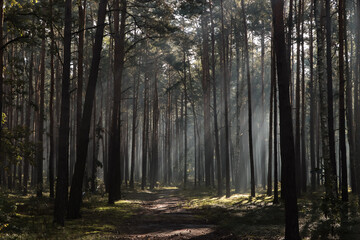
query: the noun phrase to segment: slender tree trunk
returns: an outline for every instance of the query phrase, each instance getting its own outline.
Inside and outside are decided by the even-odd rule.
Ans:
[[[277,64],[280,111],[280,135],[281,153],[282,165],[284,169],[284,185],[285,213],[285,239],[295,240],[300,239],[299,233],[298,212],[296,190],[295,167],[295,157],[292,118],[291,115],[291,109],[289,91],[289,84],[291,76],[290,71],[289,59],[287,56],[286,49],[282,46],[285,46],[285,38],[283,16],[284,4],[284,0],[272,0],[274,35],[274,41]]]
[[[306,149],[306,144],[305,127],[306,107],[305,109],[306,104],[305,99],[306,92],[305,85],[305,60],[304,39],[304,8],[305,2],[303,2],[301,6],[301,16],[300,14],[301,20],[301,62],[302,68],[301,66],[302,71],[301,88],[301,93],[302,91],[301,100],[302,103],[301,108],[301,168],[302,166],[301,172],[302,176],[301,177],[301,187],[303,192],[306,192],[307,188],[307,171],[306,154],[307,156]]]
[[[296,170],[297,168],[296,175],[296,183],[298,187],[297,190],[297,195],[299,196],[301,192],[301,166],[300,153],[301,155],[300,146],[300,26],[301,4],[301,0],[299,0],[298,10],[296,18],[297,18],[296,25],[297,42],[296,61],[296,116],[295,133],[296,131],[295,140],[295,148]]]
[[[350,170],[350,183],[352,187],[354,182],[354,176],[353,172],[355,169],[351,166],[353,166],[354,158],[354,134],[353,109],[353,105],[352,82],[350,74],[350,70],[348,56],[348,47],[347,34],[346,26],[347,26],[346,15],[346,1],[343,1],[343,10],[344,12],[343,17],[344,21],[343,25],[344,35],[345,55],[346,75],[346,118],[347,122],[348,134],[347,134],[349,146]],[[353,186],[351,190],[354,190]]]
[[[50,0],[50,14],[51,18],[50,25],[50,36],[51,40],[50,51],[50,69],[51,67],[50,74],[50,90],[49,111],[50,119],[49,132],[50,144],[49,165],[49,182],[50,198],[54,198],[54,151],[55,153],[54,147],[55,149],[54,140],[54,109],[53,105],[54,99],[54,86],[55,82],[54,59],[55,39],[54,41],[53,18],[53,2],[54,1]]]
[[[69,204],[68,212],[68,216],[70,219],[77,218],[81,217],[80,213],[80,209],[82,197],[82,185],[84,176],[88,147],[92,111],[95,93],[101,53],[105,20],[107,0],[101,0],[99,4],[98,16],[96,32],[95,37],[95,43],[93,49],[93,56],[90,71],[89,79],[87,87],[82,118],[81,122],[81,126],[79,138],[79,147],[77,150],[77,158],[75,166],[75,169],[71,185]]]
[[[134,186],[134,173],[135,169],[136,153],[136,138],[137,118],[137,103],[139,88],[139,79],[134,79],[133,91],[133,106],[132,125],[132,139],[131,156],[131,160],[130,179],[129,185],[133,190]]]
[[[205,158],[205,186],[209,187],[211,183],[211,169],[210,167],[213,160],[213,148],[211,132],[210,119],[210,99],[211,91],[210,84],[209,61],[209,55],[208,32],[208,17],[206,12],[201,16],[202,40],[202,86],[203,90],[204,112],[204,136]],[[203,8],[205,12],[206,10],[206,5],[204,4]]]
[[[120,189],[121,185],[121,176],[120,151],[121,141],[120,133],[121,117],[120,119],[121,103],[121,91],[122,77],[124,65],[125,49],[125,25],[127,4],[126,0],[121,0],[121,20],[120,31],[119,28],[119,10],[115,11],[114,19],[115,39],[114,66],[114,95],[113,93],[114,100],[113,107],[111,128],[111,132],[110,136],[111,140],[109,144],[109,158],[108,162],[109,166],[109,197],[108,202],[112,204],[115,201],[121,199],[121,193]],[[119,9],[119,0],[115,0],[115,9]]]
[[[158,177],[158,159],[159,155],[158,152],[159,126],[159,122],[160,112],[158,104],[158,94],[157,85],[158,80],[156,75],[155,73],[154,86],[154,93],[153,114],[153,125],[152,146],[152,160],[150,184],[150,189],[152,189],[155,187]]]
[[[93,143],[92,150],[93,154],[92,158],[91,175],[91,192],[94,193],[95,193],[96,189],[96,176],[97,164],[96,145],[96,127],[97,129],[96,122],[96,95],[95,93],[94,102],[94,107],[92,119],[93,121],[93,134],[92,132],[93,138]]]
[[[69,126],[70,104],[70,95],[69,91],[70,83],[70,75],[71,53],[71,26],[72,18],[71,14],[72,2],[71,0],[66,0],[65,9],[65,17],[64,40],[64,54],[62,84],[61,110],[60,125],[59,130],[58,159],[57,170],[56,193],[54,216],[54,222],[59,224],[63,226],[66,209],[68,198],[68,161],[69,151],[68,153],[69,145]],[[80,181],[82,184],[82,177]]]
[[[147,165],[148,157],[147,159],[148,149],[148,123],[149,119],[148,100],[148,78],[147,73],[145,73],[144,90],[144,96],[143,100],[144,104],[143,123],[142,147],[142,176],[141,189],[144,190],[146,186],[147,170]]]
[[[217,107],[216,86],[216,77],[215,50],[215,38],[214,27],[215,29],[213,18],[213,14],[212,7],[213,3],[211,0],[209,4],[210,8],[211,32],[211,55],[212,77],[212,81],[213,89],[212,87],[213,95],[214,121],[215,143],[215,153],[217,169],[217,182],[218,186],[217,191],[218,196],[222,196],[222,190],[223,186],[222,185],[221,166],[220,151],[219,138],[219,134],[217,116]]]
[[[335,148],[334,128],[333,111],[333,99],[332,66],[332,55],[331,57],[332,51],[331,27],[330,4],[330,0],[325,0],[326,18],[326,58],[327,68],[326,66],[327,74],[327,90],[328,120],[327,118],[328,124],[328,129],[330,157],[330,169],[331,173],[328,185],[331,189],[331,198],[337,198],[337,182]]]
[[[33,87],[32,83],[33,79],[33,52],[31,49],[31,53],[29,65],[29,71],[28,92],[28,101],[26,107],[26,114],[25,125],[28,131],[28,135],[26,140],[28,144],[30,142],[31,124],[31,110],[33,91]],[[23,190],[23,194],[27,196],[28,190],[29,170],[30,160],[30,156],[27,156],[24,160],[24,169]]]
[[[309,51],[310,53],[309,60],[310,70],[309,91],[311,96],[310,97],[310,137],[309,135],[310,141],[310,154],[311,176],[311,190],[314,191],[316,187],[316,183],[315,160],[316,162],[315,155],[315,131],[314,129],[316,125],[316,100],[315,87],[316,83],[314,79],[313,55],[313,18],[315,9],[313,0],[311,3],[310,22],[310,47]]]
[[[345,13],[344,4],[345,0],[339,0],[338,6],[339,6],[338,12],[339,16],[338,20],[339,22],[339,142],[340,158],[340,162],[339,166],[341,166],[342,186],[341,185],[342,197],[342,201],[348,201],[348,190],[347,171],[346,150],[345,127],[345,94],[344,61],[344,19]]]
[[[273,203],[276,204],[280,203],[279,202],[278,195],[278,152],[277,129],[278,125],[277,116],[278,118],[277,111],[278,107],[277,102],[277,91],[276,70],[276,58],[274,46],[274,33],[272,30],[272,36],[273,34],[272,41],[272,60],[271,67],[272,69],[271,76],[274,80],[273,90],[274,118],[274,170],[274,199]]]
[[[184,188],[186,188],[187,180],[187,164],[188,166],[187,159],[187,153],[188,149],[187,144],[187,123],[188,117],[187,110],[188,95],[187,97],[188,91],[187,93],[187,88],[186,61],[186,49],[184,49],[183,58],[184,76],[183,84],[184,86],[184,129]]]
[[[230,197],[230,158],[229,153],[230,149],[229,142],[229,119],[228,114],[229,116],[228,110],[229,112],[228,105],[228,71],[227,56],[225,38],[224,16],[223,1],[224,0],[221,0],[221,30],[222,54],[223,55],[222,59],[223,69],[223,84],[224,102],[224,106],[225,128],[225,162],[226,194],[226,198]]]
[[[75,145],[77,150],[79,147],[79,143],[80,129],[82,109],[83,89],[83,68],[84,44],[84,40],[86,21],[86,0],[78,0],[77,2],[78,6],[79,25],[78,56],[78,60],[77,65],[78,73],[77,78],[78,76],[77,83],[76,108],[76,143]],[[74,164],[72,160],[71,164],[70,168],[71,168],[70,174],[72,177]]]
[[[38,134],[37,144],[38,144],[36,153],[37,165],[36,164],[37,170],[37,178],[36,183],[37,181],[36,191],[37,197],[42,197],[43,185],[43,143],[44,121],[44,95],[45,73],[45,35],[42,40],[41,49],[41,59],[40,72],[39,95],[39,115],[37,125],[37,136]],[[43,26],[43,33],[45,33],[45,26]]]
[[[245,45],[245,58],[247,71],[246,73],[247,77],[248,93],[248,124],[249,130],[248,128],[249,136],[249,149],[250,161],[251,181],[251,196],[255,198],[255,173],[254,164],[253,147],[252,126],[252,111],[251,90],[251,83],[250,74],[249,53],[248,46],[247,27],[245,11],[244,0],[241,0],[241,4],[243,19],[244,34],[245,40],[244,39]]]
[[[274,92],[274,84],[276,84],[275,79],[274,73],[275,63],[273,57],[274,53],[272,45],[271,52],[271,82],[270,89],[271,87],[270,94],[270,103],[269,124],[269,147],[268,164],[268,168],[267,191],[267,195],[270,196],[272,195],[272,153],[273,145],[272,147],[273,141],[273,116],[273,112]]]

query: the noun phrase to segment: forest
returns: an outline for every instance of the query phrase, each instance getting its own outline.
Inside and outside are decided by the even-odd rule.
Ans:
[[[289,240],[312,239],[360,239],[360,0],[51,0],[0,0],[0,212],[0,239],[285,239]]]

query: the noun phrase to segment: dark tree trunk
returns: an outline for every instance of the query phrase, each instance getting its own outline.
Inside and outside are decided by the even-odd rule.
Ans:
[[[152,161],[150,182],[150,189],[152,189],[155,187],[158,177],[158,156],[159,158],[158,150],[159,130],[159,122],[160,112],[158,104],[158,95],[157,84],[158,80],[156,75],[155,73],[154,94],[153,115],[153,121],[152,150],[152,154],[151,161]]]
[[[188,166],[187,159],[187,149],[188,151],[187,142],[187,124],[188,118],[187,114],[188,108],[187,109],[188,98],[187,93],[188,95],[187,88],[187,78],[186,71],[187,73],[186,66],[186,49],[184,49],[183,57],[184,77],[183,81],[184,89],[184,132],[184,175],[184,188],[186,188],[187,182],[187,164]]]
[[[37,184],[36,189],[36,193],[37,197],[42,197],[43,185],[43,143],[44,121],[44,96],[45,74],[45,36],[43,36],[41,47],[41,54],[40,77],[40,81],[38,91],[39,89],[39,115],[37,123],[37,136],[38,134],[37,145],[38,143],[36,154],[37,179],[36,180]],[[43,27],[43,32],[45,35],[45,24]]]
[[[202,41],[202,87],[203,91],[204,113],[204,136],[205,158],[205,186],[209,187],[211,183],[211,169],[210,167],[213,160],[213,146],[212,141],[210,119],[211,119],[210,110],[210,102],[211,88],[210,83],[209,60],[209,54],[208,31],[208,16],[206,12],[206,6],[204,3],[203,9],[204,13],[201,17]]]
[[[313,55],[313,18],[315,9],[313,0],[311,3],[310,22],[310,47],[309,51],[310,53],[309,60],[310,70],[309,91],[311,95],[310,98],[310,137],[309,135],[310,141],[310,154],[311,176],[311,190],[314,191],[316,187],[316,182],[315,161],[316,161],[315,156],[315,131],[314,129],[316,125],[316,104],[315,83],[314,78]]]
[[[28,96],[28,101],[26,107],[26,114],[25,125],[28,131],[28,135],[26,140],[28,144],[30,142],[31,124],[31,107],[32,105],[33,87],[32,83],[33,79],[33,51],[31,51],[30,61],[29,63],[29,67]],[[27,156],[24,160],[24,167],[23,190],[23,194],[27,196],[28,190],[29,171],[30,161],[30,156]],[[0,77],[1,79],[1,74]]]
[[[144,105],[143,120],[143,125],[142,146],[142,174],[141,189],[144,190],[146,186],[147,171],[148,151],[148,124],[149,120],[148,99],[148,87],[149,89],[148,82],[148,78],[147,73],[145,73],[144,92],[144,96],[143,101]]]
[[[54,198],[54,154],[55,150],[54,139],[54,109],[53,105],[54,99],[54,87],[55,81],[54,76],[55,78],[54,63],[54,55],[55,43],[54,36],[53,23],[52,25],[53,19],[53,2],[54,1],[50,0],[50,14],[51,18],[50,25],[50,36],[51,40],[50,51],[50,69],[51,67],[50,74],[50,91],[49,110],[50,120],[49,133],[50,143],[49,164],[49,182],[50,198]]]
[[[274,85],[276,84],[275,79],[275,66],[274,57],[273,44],[271,47],[271,72],[270,99],[270,103],[269,124],[269,146],[268,165],[268,169],[267,190],[267,195],[270,196],[272,195],[272,163],[273,135],[273,112],[274,92]]]
[[[330,0],[325,0],[326,18],[326,58],[327,68],[326,66],[327,74],[327,93],[328,115],[328,124],[330,155],[330,161],[331,177],[332,197],[337,197],[337,182],[335,149],[334,125],[333,114],[333,99],[332,66],[332,55],[331,57],[332,51],[331,25],[330,6]]]
[[[341,173],[342,179],[341,183],[342,199],[344,202],[348,201],[348,190],[347,171],[346,150],[345,127],[345,89],[344,66],[344,19],[345,13],[344,4],[345,0],[339,0],[339,7],[338,11],[339,17],[339,72],[339,139],[340,159]]]
[[[133,102],[132,129],[132,138],[131,157],[131,163],[130,176],[130,180],[129,184],[130,188],[134,188],[134,175],[135,167],[136,143],[136,138],[137,118],[137,103],[139,88],[139,79],[134,79],[133,91]]]
[[[72,18],[71,14],[72,2],[71,0],[66,0],[65,9],[65,17],[64,40],[64,54],[62,84],[61,111],[59,132],[58,155],[57,173],[56,190],[56,194],[54,216],[54,222],[55,222],[63,226],[64,224],[64,220],[68,198],[68,158],[69,154],[68,150],[69,146],[69,126],[70,104],[70,95],[69,91],[70,83],[70,75],[71,53],[71,26]],[[82,178],[80,182],[82,183]]]
[[[217,191],[218,196],[222,196],[222,191],[223,185],[222,187],[221,165],[220,152],[219,137],[219,133],[217,117],[217,107],[216,86],[216,77],[215,50],[215,35],[214,31],[215,25],[214,27],[213,10],[212,12],[213,7],[213,3],[211,0],[209,4],[210,8],[210,12],[211,30],[211,54],[212,80],[213,102],[214,125],[215,141],[215,155],[216,159],[217,175],[217,182],[218,186]]]
[[[226,49],[225,36],[224,17],[223,0],[221,0],[221,28],[222,32],[221,34],[222,40],[221,38],[222,46],[222,53],[223,59],[222,57],[223,71],[223,85],[224,101],[224,105],[225,127],[225,163],[226,197],[230,197],[230,158],[229,153],[230,149],[229,142],[229,119],[228,98],[228,67],[227,58],[228,60]]]
[[[281,153],[282,165],[284,169],[284,178],[285,182],[283,184],[284,188],[285,210],[285,239],[290,239],[295,240],[300,239],[299,233],[298,212],[296,190],[295,167],[295,159],[294,142],[290,100],[289,91],[289,84],[291,75],[286,50],[283,46],[285,46],[284,19],[283,21],[284,1],[282,0],[272,0],[272,1],[274,36],[274,41],[277,64],[278,83],[279,91],[280,115],[280,135]]]
[[[299,0],[298,11],[296,18],[297,18],[296,25],[297,42],[296,61],[296,108],[295,133],[296,131],[295,138],[295,148],[296,170],[296,183],[298,187],[297,190],[297,195],[299,196],[301,192],[301,166],[300,153],[301,155],[300,146],[300,93],[300,26],[301,0]]]
[[[92,158],[91,175],[91,192],[94,193],[95,193],[96,189],[96,179],[97,163],[96,144],[96,128],[97,130],[96,121],[96,93],[94,99],[94,104],[93,109],[94,107],[92,119],[93,121],[93,134],[92,132],[93,138],[93,143],[92,150],[93,154]]]
[[[272,57],[271,66],[272,69],[271,76],[274,80],[274,82],[273,87],[274,87],[273,91],[274,117],[274,169],[274,198],[273,202],[274,204],[278,204],[279,203],[278,194],[278,150],[277,131],[278,123],[277,119],[278,115],[277,110],[278,110],[277,99],[277,91],[276,70],[276,58],[274,46],[274,33],[272,30],[272,54],[271,59]]]
[[[121,18],[120,22],[121,26],[119,31],[119,11],[117,10],[115,12],[114,18],[115,38],[114,66],[114,93],[113,95],[114,99],[112,115],[111,131],[110,135],[108,167],[109,167],[109,182],[108,180],[109,188],[109,197],[108,202],[112,204],[115,201],[121,199],[121,179],[120,148],[121,144],[120,129],[121,121],[120,123],[121,99],[121,91],[122,77],[124,65],[125,49],[125,30],[126,10],[127,4],[126,0],[121,0]],[[118,9],[119,9],[119,0],[115,0],[115,9]]]
[[[306,192],[307,188],[307,173],[306,152],[306,146],[305,125],[305,121],[306,113],[305,108],[306,104],[305,99],[306,92],[305,85],[305,60],[304,39],[304,4],[305,6],[304,1],[301,6],[301,16],[300,14],[301,20],[301,66],[302,72],[301,77],[302,75],[301,84],[301,93],[302,91],[301,100],[302,103],[301,108],[301,168],[302,166],[301,173],[301,187],[303,192]]]
[[[91,118],[94,99],[99,68],[103,37],[107,0],[101,0],[99,4],[98,17],[96,32],[95,37],[95,43],[93,49],[93,56],[91,65],[89,79],[85,99],[83,113],[81,122],[81,126],[79,138],[79,147],[77,150],[77,158],[75,166],[75,169],[71,185],[69,204],[68,213],[68,217],[72,219],[81,217],[80,213],[80,209],[82,198],[82,187],[85,169],[88,148],[89,138],[89,134],[91,122]],[[63,90],[64,93],[64,87]]]
[[[347,134],[349,144],[350,172],[350,183],[352,187],[353,185],[355,176],[353,174],[355,169],[352,167],[354,162],[354,151],[355,153],[354,144],[354,132],[353,111],[353,107],[352,80],[351,80],[349,64],[348,57],[348,44],[346,30],[347,22],[345,16],[344,18],[344,23],[343,31],[344,29],[345,53],[346,76],[346,116],[348,131],[348,136]],[[344,1],[343,4],[344,14],[343,16],[347,15],[346,14],[346,1]],[[354,190],[353,186],[351,190]]]
[[[76,108],[76,143],[75,145],[78,150],[79,144],[80,129],[82,109],[83,89],[83,80],[84,76],[83,72],[84,44],[84,40],[86,21],[86,0],[82,1],[83,0],[78,0],[80,1],[77,1],[78,7],[79,25],[79,29],[78,52],[78,58],[77,67],[78,73],[77,78],[78,76],[77,83]],[[70,175],[74,173],[72,172],[74,165],[72,160]]]
[[[247,31],[247,27],[245,11],[244,0],[241,0],[241,5],[243,18],[243,22],[245,42],[245,58],[247,71],[246,72],[247,79],[248,93],[248,119],[249,149],[250,160],[251,182],[251,196],[255,198],[255,173],[254,164],[253,147],[252,126],[252,111],[251,90],[251,85],[250,72],[249,55],[248,42]]]

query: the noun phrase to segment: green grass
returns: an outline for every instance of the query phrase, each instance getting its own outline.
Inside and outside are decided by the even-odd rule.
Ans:
[[[0,239],[110,239],[124,232],[131,232],[131,226],[138,223],[140,217],[133,217],[141,215],[144,210],[141,201],[153,201],[159,198],[176,196],[180,198],[179,207],[191,212],[205,224],[211,224],[216,225],[219,232],[231,233],[243,239],[281,239],[284,235],[284,204],[272,205],[273,198],[263,194],[257,194],[255,198],[247,194],[233,194],[229,199],[224,196],[218,197],[214,189],[199,188],[195,190],[190,188],[185,190],[174,187],[160,187],[153,190],[127,189],[123,191],[123,200],[118,201],[113,205],[108,205],[106,195],[94,194],[86,194],[82,206],[82,219],[67,220],[64,228],[52,224],[53,200],[49,199],[47,194],[42,198],[37,198],[32,195],[24,196],[17,194],[7,193],[0,196]],[[300,232],[303,239],[360,239],[360,221],[358,197],[350,193],[350,202],[346,205],[340,202],[336,203],[334,213],[331,219],[323,214],[329,210],[323,199],[324,194],[321,190],[317,192],[305,194],[298,200]],[[157,218],[165,222],[169,220],[165,215]],[[152,217],[150,214],[140,218]]]
[[[123,224],[140,210],[139,203],[135,201],[128,201],[122,200],[117,202],[113,205],[108,205],[106,199],[98,195],[92,195],[84,199],[81,219],[67,220],[64,228],[53,224],[53,201],[46,197],[40,199],[29,196],[24,197],[10,194],[8,197],[9,201],[14,203],[16,207],[15,213],[10,215],[8,226],[0,231],[0,238],[3,239],[97,239],[116,234],[118,231],[118,226]]]

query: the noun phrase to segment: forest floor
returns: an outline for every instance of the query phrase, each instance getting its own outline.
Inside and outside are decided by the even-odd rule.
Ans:
[[[234,194],[230,198],[216,197],[214,192],[204,189],[192,189],[184,190],[174,187],[151,190],[123,190],[123,200],[118,201],[113,205],[108,205],[106,195],[100,194],[85,194],[81,212],[83,218],[74,220],[67,220],[64,228],[52,224],[53,201],[46,195],[40,199],[31,195],[25,196],[8,192],[0,194],[0,239],[153,239],[210,239],[282,239],[284,235],[284,209],[283,204],[273,205],[273,198],[261,193],[253,198],[246,194]],[[352,195],[348,207],[337,210],[338,214],[331,219],[324,216],[329,213],[323,203],[322,192],[305,195],[298,201],[299,211],[300,232],[303,239],[360,239],[360,219],[356,197]]]

